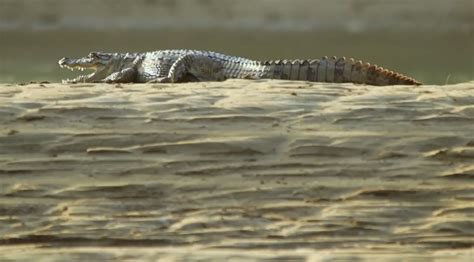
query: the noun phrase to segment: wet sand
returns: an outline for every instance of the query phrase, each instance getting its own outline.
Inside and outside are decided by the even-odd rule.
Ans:
[[[230,80],[223,82],[180,84],[145,84],[123,85],[85,84],[68,85],[56,84],[0,85],[0,260],[68,261],[182,259],[221,260],[228,257],[245,260],[274,259],[308,261],[340,258],[415,259],[430,258],[468,260],[474,255],[474,82],[446,86],[388,87],[279,81]]]

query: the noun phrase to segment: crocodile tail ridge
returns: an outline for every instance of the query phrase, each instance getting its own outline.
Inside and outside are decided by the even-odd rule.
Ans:
[[[320,59],[306,60],[283,60],[263,61],[263,65],[268,66],[269,70],[266,77],[276,79],[300,80],[316,82],[349,83],[354,83],[374,85],[421,85],[422,83],[412,78],[397,72],[392,71],[379,66],[353,59],[354,58],[347,59],[344,57],[337,58],[336,56],[330,57],[325,56]]]

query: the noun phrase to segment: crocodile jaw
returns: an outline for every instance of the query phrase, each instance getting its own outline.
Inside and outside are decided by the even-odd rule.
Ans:
[[[77,70],[83,71],[87,69],[95,70],[90,74],[85,75],[81,75],[75,78],[62,80],[63,83],[69,83],[92,82],[96,82],[101,80],[105,67],[102,63],[96,63],[93,59],[87,58],[74,59],[66,58],[59,59],[58,63],[61,68],[66,68],[72,71]]]

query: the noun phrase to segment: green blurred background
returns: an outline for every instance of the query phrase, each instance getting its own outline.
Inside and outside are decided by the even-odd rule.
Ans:
[[[353,57],[404,73],[428,84],[456,83],[474,80],[474,0],[340,0],[336,1],[314,0],[123,0],[0,0],[0,82],[58,81],[62,78],[72,77],[78,74],[58,68],[57,60],[63,56],[74,57],[84,56],[91,51],[132,52],[181,48],[210,50],[262,60],[285,58],[318,58],[325,55]]]

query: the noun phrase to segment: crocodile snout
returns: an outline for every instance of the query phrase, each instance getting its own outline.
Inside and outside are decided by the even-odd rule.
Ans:
[[[64,57],[62,58],[58,61],[58,63],[61,67],[65,65],[69,62],[69,58]]]

